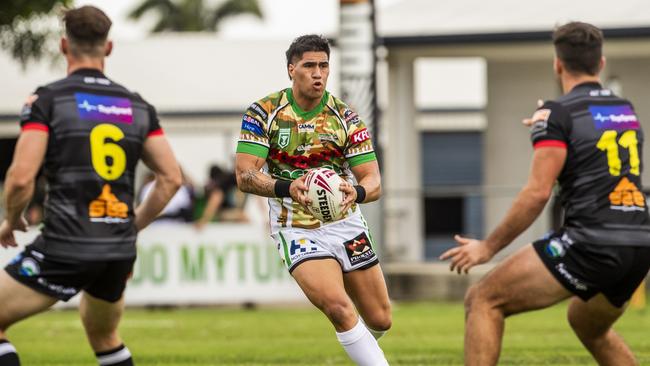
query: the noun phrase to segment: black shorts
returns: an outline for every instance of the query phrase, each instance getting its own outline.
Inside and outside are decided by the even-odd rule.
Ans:
[[[126,282],[131,275],[134,266],[135,258],[124,260],[100,261],[67,261],[56,258],[51,258],[39,251],[32,249],[31,245],[26,247],[24,251],[16,256],[5,268],[8,274],[21,283],[39,292],[66,302],[79,292],[83,290],[92,296],[108,302],[116,302],[121,298],[126,286]]]
[[[650,267],[650,247],[617,246],[597,245],[573,241],[566,233],[560,232],[552,235],[548,238],[534,242],[533,245],[544,264],[559,282],[572,293],[586,301],[601,292],[615,307],[621,307],[627,302],[646,276]]]

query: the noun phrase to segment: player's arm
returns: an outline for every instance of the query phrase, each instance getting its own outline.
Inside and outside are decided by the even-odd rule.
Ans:
[[[465,238],[458,236],[454,237],[460,246],[449,250],[439,257],[443,260],[451,259],[450,269],[467,273],[471,267],[488,261],[499,251],[510,243],[533,223],[545,206],[552,193],[553,186],[563,167],[567,154],[566,147],[545,147],[536,149],[533,156],[532,168],[527,183],[517,196],[506,216],[492,233],[484,240],[478,240]]]
[[[5,183],[4,200],[6,211],[6,215],[5,219],[0,227],[0,244],[4,247],[17,245],[13,234],[14,230],[26,231],[27,224],[23,216],[23,212],[33,196],[35,178],[42,164],[47,149],[48,139],[48,134],[46,131],[34,130],[24,130],[20,135],[17,142],[12,163],[7,172]]]
[[[150,224],[160,213],[171,199],[182,184],[182,173],[171,148],[166,138],[162,135],[148,137],[144,142],[143,149],[142,159],[146,166],[150,168],[155,174],[155,181],[152,189],[145,199],[137,208],[135,212],[135,225],[137,230],[140,231]]]
[[[379,199],[381,195],[381,176],[378,163],[375,159],[352,167],[351,169],[358,183],[355,187],[347,182],[342,183],[340,189],[345,193],[345,197],[341,204],[343,211],[347,211],[354,202],[359,203],[367,203],[375,201]]]
[[[310,201],[306,195],[307,188],[304,182],[305,176],[299,178],[291,181],[276,180],[261,171],[266,161],[261,157],[246,153],[236,153],[236,165],[235,169],[237,185],[240,191],[266,197],[290,197],[304,206],[308,205]]]

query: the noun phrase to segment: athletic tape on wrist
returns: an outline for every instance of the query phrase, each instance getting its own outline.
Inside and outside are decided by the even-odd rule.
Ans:
[[[357,196],[355,200],[356,203],[363,203],[366,197],[366,191],[364,187],[360,185],[355,185],[354,188],[356,190]]]
[[[290,189],[291,181],[281,180],[279,179],[275,181],[274,188],[274,192],[276,197],[280,197],[281,198],[286,197],[290,197]]]

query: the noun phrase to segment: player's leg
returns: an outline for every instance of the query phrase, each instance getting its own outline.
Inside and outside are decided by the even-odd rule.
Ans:
[[[547,269],[532,246],[528,245],[506,259],[480,281],[469,289],[465,297],[466,318],[465,341],[465,365],[483,366],[496,365],[499,357],[505,317],[525,311],[545,308],[571,296],[571,293],[562,286]]]
[[[79,308],[81,319],[89,342],[96,355],[99,366],[130,366],[134,365],[129,349],[124,344],[118,332],[118,326],[124,310],[124,299],[122,295],[126,285],[126,281],[130,274],[133,266],[133,260],[108,262],[104,273],[83,292]]]
[[[578,298],[572,299],[568,311],[568,321],[574,331],[583,344],[595,358],[599,365],[624,366],[639,365],[632,352],[622,339],[612,328],[615,321],[623,314],[625,307],[616,307],[609,302],[601,293],[586,302]]]
[[[377,264],[369,268],[350,272],[344,274],[344,281],[346,290],[353,301],[365,324],[373,336],[377,339],[381,338],[390,328],[392,324],[391,306],[385,281],[380,266]]]
[[[13,324],[32,315],[46,310],[58,301],[57,299],[40,293],[20,283],[12,277],[5,271],[0,271],[0,366],[15,366],[20,365],[19,359],[15,348],[7,339],[6,334],[6,330]]]
[[[351,359],[359,365],[370,366],[387,365],[385,358],[375,339],[360,321],[352,301],[346,293],[344,285],[342,271],[339,263],[333,259],[307,260],[293,268],[292,274],[296,281],[310,301],[326,315],[333,325],[337,333],[337,337]]]

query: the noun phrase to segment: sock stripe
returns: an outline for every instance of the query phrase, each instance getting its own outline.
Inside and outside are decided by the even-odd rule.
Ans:
[[[17,352],[14,346],[10,343],[1,343],[0,346],[0,356],[2,356],[11,353],[17,354]]]
[[[122,362],[131,358],[131,354],[128,348],[124,347],[118,351],[107,355],[99,356],[97,358],[99,365],[104,366],[108,366],[116,364]]]

